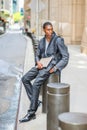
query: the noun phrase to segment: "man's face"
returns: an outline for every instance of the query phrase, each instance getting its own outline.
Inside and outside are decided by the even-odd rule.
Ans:
[[[44,30],[46,37],[51,38],[53,31],[53,27],[51,25],[47,25],[47,27],[46,25]]]

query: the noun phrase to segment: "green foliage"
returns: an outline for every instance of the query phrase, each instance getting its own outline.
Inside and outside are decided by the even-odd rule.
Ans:
[[[7,19],[10,15],[9,12],[2,10],[4,11],[0,11],[0,15],[3,19]]]
[[[23,16],[19,13],[21,12],[17,12],[13,14],[14,22],[18,22],[22,20],[23,18]]]

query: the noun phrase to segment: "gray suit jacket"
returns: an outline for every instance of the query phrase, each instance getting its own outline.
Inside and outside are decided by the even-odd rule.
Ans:
[[[60,72],[67,64],[69,59],[69,55],[67,47],[64,43],[64,39],[61,37],[56,35],[54,31],[52,37],[52,38],[49,44],[45,55],[45,51],[46,41],[45,36],[40,40],[36,54],[35,59],[36,62],[40,60],[41,58],[53,56],[53,58],[51,62],[48,67],[48,71],[49,70],[53,67],[56,66],[56,67]]]

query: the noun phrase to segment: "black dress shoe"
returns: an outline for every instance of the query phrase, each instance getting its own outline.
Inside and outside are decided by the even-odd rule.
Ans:
[[[36,119],[36,117],[35,112],[30,111],[27,115],[24,115],[26,116],[18,121],[21,123],[26,122],[32,120],[32,119]]]

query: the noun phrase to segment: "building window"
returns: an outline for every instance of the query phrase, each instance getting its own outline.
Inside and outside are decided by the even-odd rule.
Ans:
[[[17,0],[13,0],[13,13],[17,12]]]

